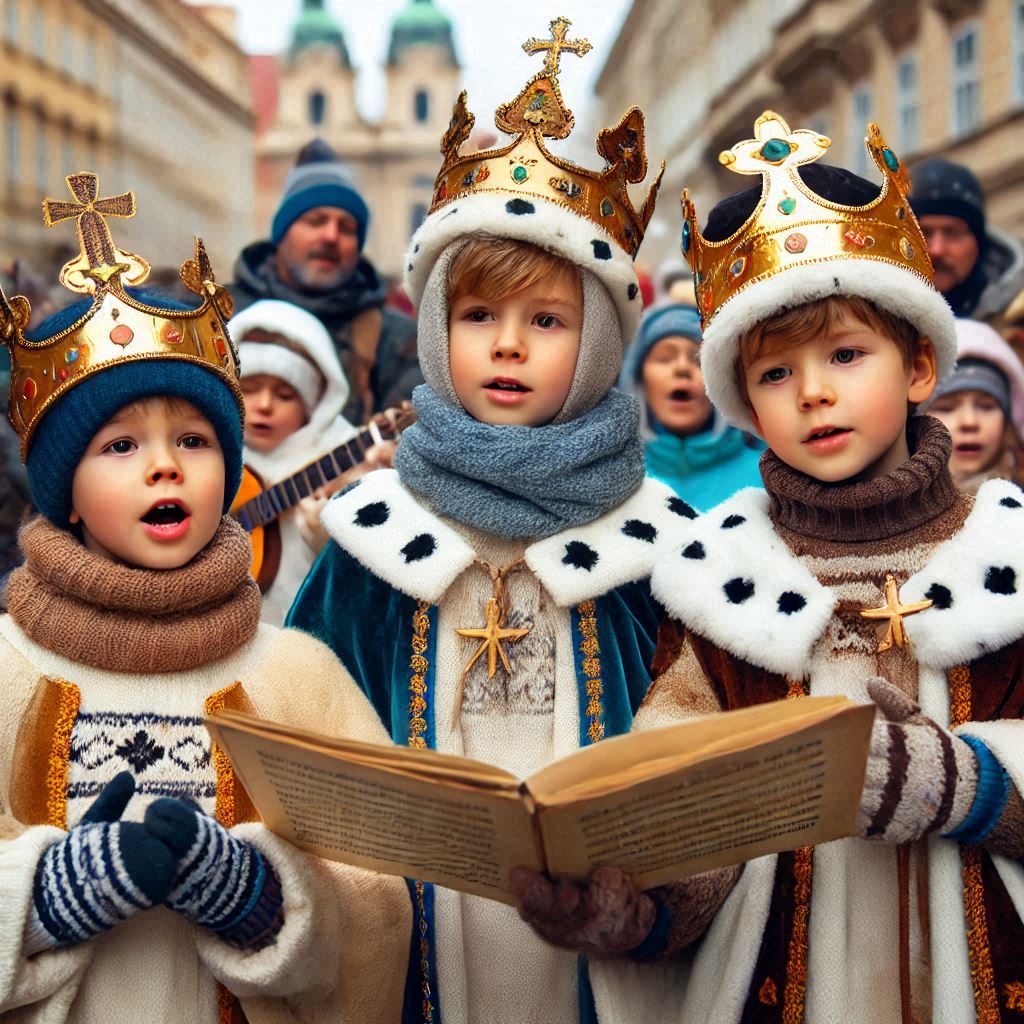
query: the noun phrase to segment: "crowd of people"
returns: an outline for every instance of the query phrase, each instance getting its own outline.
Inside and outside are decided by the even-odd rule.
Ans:
[[[320,139],[300,152],[265,240],[246,247],[225,285],[198,243],[174,287],[153,281],[142,258],[118,249],[87,172],[69,176],[83,250],[61,270],[62,302],[47,283],[6,280],[0,307],[11,389],[0,488],[0,532],[5,533],[0,766],[0,1019],[16,1021],[327,1022],[772,1022],[1012,1022],[1024,1009],[1024,610],[1018,600],[1024,549],[1024,247],[986,222],[982,187],[969,168],[935,158],[908,172],[873,125],[866,140],[884,188],[820,159],[826,147],[767,110],[728,165],[760,179],[699,213],[684,194],[681,260],[666,265],[647,309],[634,266],[658,186],[637,211],[620,183],[644,178],[643,117],[635,110],[598,142],[609,167],[593,170],[551,160],[544,141],[572,130],[557,87],[558,48],[498,118],[513,143],[489,152],[461,151],[473,123],[460,97],[446,136],[431,211],[409,243],[405,289],[418,320],[387,303],[388,287],[363,253],[373,218],[343,161]],[[269,831],[202,722],[219,709],[241,710],[297,729],[472,758],[521,777],[605,738],[803,696],[843,696],[875,707],[856,819],[845,839],[756,858],[645,889],[612,865],[572,880],[521,867],[508,877],[509,902],[322,860]]]

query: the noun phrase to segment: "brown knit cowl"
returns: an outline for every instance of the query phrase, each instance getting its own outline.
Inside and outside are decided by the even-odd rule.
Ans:
[[[944,425],[932,416],[912,416],[908,422],[907,431],[911,458],[892,472],[876,479],[854,483],[825,483],[792,469],[769,449],[762,457],[760,467],[765,487],[770,497],[770,515],[773,523],[784,531],[821,540],[851,544],[874,543],[911,532],[951,510],[961,496],[948,470],[952,439]]]
[[[88,551],[73,535],[40,516],[25,524],[18,537],[27,562],[12,574],[8,587],[8,609],[15,622],[31,640],[61,656],[103,670],[148,674],[190,670],[231,654],[252,638],[260,620],[261,594],[249,573],[251,550],[247,534],[234,520],[225,517],[210,543],[187,565],[169,570],[146,569],[117,563]]]

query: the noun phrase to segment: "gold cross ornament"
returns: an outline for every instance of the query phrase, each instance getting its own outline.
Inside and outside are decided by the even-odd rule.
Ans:
[[[587,39],[571,40],[566,39],[571,22],[563,17],[558,17],[550,23],[552,38],[546,41],[533,36],[523,44],[524,51],[530,55],[540,52],[546,52],[544,72],[551,76],[558,76],[560,69],[560,55],[563,50],[583,58],[593,47]]]
[[[906,635],[903,623],[903,618],[930,608],[933,603],[930,599],[905,605],[900,603],[898,588],[893,574],[888,574],[884,586],[886,604],[882,607],[861,610],[859,614],[865,619],[888,620],[888,628],[884,638],[878,644],[878,652],[887,651],[894,646],[900,648],[909,645],[909,640]]]
[[[60,281],[69,289],[80,293],[94,294],[98,285],[107,285],[112,277],[122,278],[125,285],[141,284],[149,274],[149,264],[136,254],[118,248],[114,243],[105,217],[133,218],[135,214],[135,195],[130,192],[111,197],[99,198],[98,177],[89,171],[67,176],[66,182],[75,202],[47,199],[43,202],[44,222],[48,228],[70,219],[75,219],[81,253],[62,267]]]
[[[495,676],[499,656],[506,671],[511,675],[511,667],[501,641],[512,641],[520,639],[529,633],[530,629],[507,629],[503,627],[499,601],[493,597],[488,600],[486,611],[486,627],[475,629],[455,629],[458,634],[467,638],[480,639],[481,643],[464,669],[463,678],[483,653],[487,652],[488,668],[488,678]]]

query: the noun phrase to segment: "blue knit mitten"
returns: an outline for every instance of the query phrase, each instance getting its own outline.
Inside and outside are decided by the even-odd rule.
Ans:
[[[225,941],[241,949],[256,950],[272,943],[284,920],[281,886],[275,871],[255,845],[236,838],[214,820],[186,801],[161,797],[147,808],[145,824],[152,834],[162,840],[178,859],[178,872],[165,904],[199,925],[209,928]]]
[[[44,851],[38,863],[34,879],[32,912],[26,929],[25,952],[28,956],[48,948],[85,942],[139,912],[162,902],[170,891],[177,866],[167,846],[140,824],[118,821],[134,792],[134,779],[130,772],[121,772],[105,786],[78,825]]]

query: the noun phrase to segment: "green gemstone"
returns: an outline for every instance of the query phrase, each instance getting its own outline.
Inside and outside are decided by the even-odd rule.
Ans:
[[[890,148],[883,148],[882,153],[883,158],[886,164],[893,173],[896,173],[899,169],[899,160]]]
[[[778,207],[779,211],[788,216],[793,212],[796,206],[796,200],[792,197],[786,197],[779,202]]]
[[[606,197],[601,200],[599,209],[602,216],[607,217],[611,216],[614,212],[614,207],[612,201]]]
[[[691,242],[691,228],[690,223],[687,219],[683,224],[682,228],[681,243],[682,253],[688,254]]]
[[[518,165],[513,169],[512,174],[513,179],[517,182],[520,183],[524,182],[528,177],[529,172],[524,166]]]
[[[792,150],[792,146],[788,142],[778,139],[771,139],[763,145],[760,152],[761,157],[767,161],[772,162],[779,162],[788,157]]]

